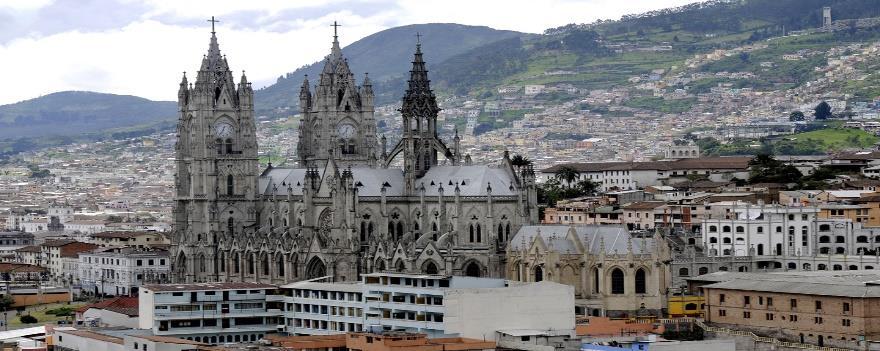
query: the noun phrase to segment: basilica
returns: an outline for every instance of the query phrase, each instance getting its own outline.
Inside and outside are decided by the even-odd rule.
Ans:
[[[401,139],[391,146],[377,131],[372,85],[366,73],[359,86],[334,34],[331,50],[323,61],[323,70],[311,83],[307,76],[298,92],[301,114],[297,144],[297,159],[288,161],[292,166],[260,168],[254,114],[254,91],[243,72],[237,84],[225,56],[221,55],[216,34],[212,29],[209,48],[192,83],[184,74],[178,93],[179,118],[177,126],[175,192],[171,250],[174,281],[179,282],[224,282],[251,281],[277,284],[326,276],[335,281],[358,280],[360,274],[378,271],[494,277],[505,278],[507,244],[520,227],[538,223],[537,194],[534,170],[529,166],[513,166],[506,151],[494,165],[472,165],[469,155],[461,153],[457,131],[450,143],[438,135],[437,115],[440,110],[430,85],[420,43],[416,44],[407,86],[400,109]]]

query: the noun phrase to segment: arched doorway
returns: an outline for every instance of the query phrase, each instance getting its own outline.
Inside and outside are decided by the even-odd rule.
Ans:
[[[313,257],[309,262],[306,268],[306,279],[312,279],[326,276],[326,267],[324,263],[321,259],[317,257]]]
[[[824,337],[822,335],[818,335],[818,340],[817,345],[821,347],[824,346]]]
[[[539,282],[543,281],[543,270],[541,266],[536,266],[534,270],[534,280],[535,282]]]
[[[480,266],[475,262],[471,262],[466,266],[465,271],[465,275],[471,277],[481,277],[482,275],[482,271]]]

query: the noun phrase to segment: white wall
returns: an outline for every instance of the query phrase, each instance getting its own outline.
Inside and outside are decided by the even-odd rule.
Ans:
[[[105,341],[77,336],[72,334],[68,334],[61,331],[56,331],[54,339],[56,349],[59,347],[72,350],[89,351],[124,351],[125,349],[124,344],[117,344]]]
[[[447,334],[459,333],[463,337],[482,339],[493,339],[497,330],[522,329],[555,330],[573,333],[575,325],[574,298],[574,290],[572,286],[547,281],[507,288],[465,289],[450,289],[445,291],[444,329]]]
[[[138,297],[139,305],[139,319],[138,323],[140,329],[152,329],[154,321],[154,310],[155,306],[154,297],[154,292],[150,290],[142,289],[141,290]]]
[[[117,327],[138,328],[139,324],[139,317],[131,317],[127,315],[111,311],[93,308],[86,311],[83,315],[84,320],[89,321],[87,320],[99,319],[101,325],[104,325],[112,327]]]

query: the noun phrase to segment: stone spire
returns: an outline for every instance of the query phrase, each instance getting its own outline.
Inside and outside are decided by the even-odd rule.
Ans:
[[[340,25],[335,21],[331,26],[335,28],[334,29],[333,41],[331,49],[330,60],[335,61],[342,57],[341,49],[338,40],[338,34],[337,30]]]
[[[436,102],[436,98],[430,87],[430,81],[428,78],[428,74],[421,49],[421,44],[417,43],[416,48],[408,82],[408,87],[405,93],[401,110],[405,117],[409,117],[416,116],[420,117],[429,116],[435,116],[440,110]]]

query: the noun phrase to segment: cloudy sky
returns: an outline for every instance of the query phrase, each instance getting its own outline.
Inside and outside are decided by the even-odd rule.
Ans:
[[[599,19],[615,19],[623,15],[690,3],[696,0],[439,0],[435,1],[399,0],[366,0],[360,1],[314,0],[0,0],[0,74],[5,88],[0,89],[0,104],[11,103],[62,90],[82,90],[135,95],[157,100],[174,100],[182,71],[196,71],[208,44],[210,25],[206,20],[212,16],[219,18],[217,30],[222,52],[226,54],[237,75],[244,68],[256,88],[270,84],[280,75],[320,59],[329,49],[332,32],[331,23],[335,20],[341,22],[340,41],[343,46],[375,32],[401,25],[437,22],[450,22],[535,33],[569,23],[587,23]]]

